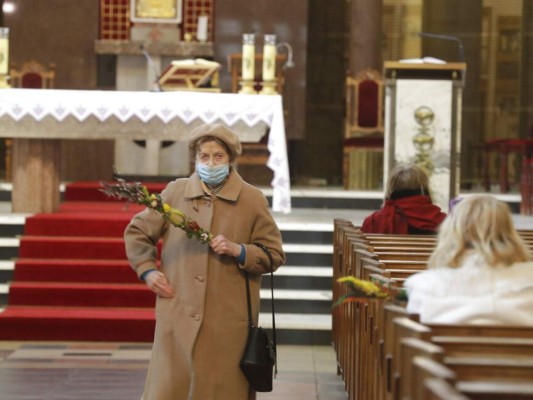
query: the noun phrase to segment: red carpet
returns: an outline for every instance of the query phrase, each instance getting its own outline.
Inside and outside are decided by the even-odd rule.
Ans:
[[[70,282],[66,283],[50,282],[15,282],[10,285],[9,297],[11,304],[18,305],[43,305],[77,307],[145,307],[149,308],[155,306],[155,295],[142,283],[127,284],[105,283],[76,283]]]
[[[30,340],[75,341],[118,341],[149,342],[153,341],[153,334],[155,323],[155,317],[153,309],[149,308],[138,309],[116,308],[97,308],[34,306],[29,307],[21,306],[9,306],[0,316],[0,336],[2,340]]]
[[[71,183],[66,186],[65,190],[64,201],[110,201],[115,202],[119,200],[107,197],[105,194],[99,191],[101,187],[100,182],[88,181],[81,181],[77,182]],[[155,183],[143,182],[150,193],[160,193],[165,187],[167,183]]]
[[[126,260],[124,247],[123,232],[133,215],[144,208],[137,205],[126,206],[124,201],[111,200],[99,192],[99,182],[78,182],[67,185],[64,202],[56,213],[35,215],[26,219],[24,234],[20,240],[19,257],[15,265],[14,282],[10,285],[8,307],[0,316],[0,340],[58,340],[111,341],[153,341],[155,295],[138,279]],[[159,192],[166,186],[160,183],[146,184],[150,192]]]
[[[76,282],[99,283],[139,283],[138,279],[126,260],[110,260],[106,259],[102,260],[90,259],[37,259],[26,258],[17,260],[14,275],[15,282]]]
[[[119,237],[123,235],[124,229],[127,224],[132,218],[133,212],[105,212],[101,211],[77,211],[63,212],[52,214],[38,214],[27,219],[25,226],[25,234],[35,236],[86,236]]]

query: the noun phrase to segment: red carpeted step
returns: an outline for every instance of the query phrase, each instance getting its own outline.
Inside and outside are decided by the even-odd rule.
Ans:
[[[34,305],[88,307],[145,307],[149,308],[155,306],[155,295],[144,283],[132,284],[77,283],[39,282],[13,282],[9,289],[9,305]]]
[[[18,259],[15,264],[14,275],[14,281],[19,282],[27,281],[54,282],[121,283],[139,283],[139,279],[126,260],[62,259]]]
[[[33,215],[26,220],[25,235],[20,239],[19,258],[15,265],[14,280],[10,287],[8,308],[0,315],[0,340],[48,340],[137,341],[149,342],[153,340],[155,295],[138,279],[126,260],[123,236],[124,229],[133,216],[146,207],[110,199],[100,192],[99,182],[77,182],[67,186],[65,197],[67,201],[61,204],[58,213]],[[159,194],[167,183],[146,184],[150,192]]]
[[[118,202],[78,201],[71,201],[67,202],[64,202],[59,205],[58,213],[92,212],[105,213],[117,213],[128,212],[132,214],[132,215],[143,210],[145,206],[125,202],[125,201]]]
[[[108,197],[99,190],[102,189],[101,183],[96,181],[78,181],[66,185],[65,189],[64,200],[67,201],[110,201],[115,202],[118,200]],[[147,188],[150,193],[160,193],[165,188],[168,183],[164,183],[142,182]]]
[[[130,212],[115,213],[111,214],[98,212],[77,212],[75,213],[66,213],[38,214],[27,218],[24,230],[25,235],[71,236],[113,237],[122,237],[125,229],[134,214]]]
[[[20,239],[19,252],[19,258],[42,258],[71,259],[113,259],[126,260],[124,240],[120,238],[79,237],[49,236],[24,236]]]
[[[6,310],[0,314],[0,340],[46,340],[69,341],[112,341],[135,342],[152,342],[155,323],[155,315],[153,309],[118,308],[114,309],[67,307],[40,307],[8,306]]]

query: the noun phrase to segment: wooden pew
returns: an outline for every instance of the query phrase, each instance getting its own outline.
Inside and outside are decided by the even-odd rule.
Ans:
[[[524,360],[517,362],[514,358],[489,360],[481,360],[473,358],[456,359],[453,365],[438,362],[427,357],[415,356],[412,361],[413,370],[411,394],[402,398],[402,400],[426,400],[427,389],[425,383],[429,379],[438,379],[443,380],[470,399],[499,400],[531,399],[533,394],[533,384],[531,376],[531,362]]]
[[[345,253],[344,249],[345,243],[345,237],[349,234],[356,234],[360,231],[350,221],[343,219],[335,219],[334,224],[333,243],[334,251],[332,263],[333,263],[333,280],[332,284],[333,302],[336,302],[345,291],[344,287],[337,282],[337,279],[345,275],[344,268],[345,270]],[[349,323],[351,312],[344,307],[337,307],[332,310],[332,341],[337,357],[338,374],[342,374],[342,366],[346,361],[347,356],[345,346],[345,341],[348,330],[347,324]]]
[[[376,253],[385,252],[389,252],[420,253],[424,253],[431,254],[436,245],[423,242],[419,243],[415,242],[409,242],[407,243],[383,244],[374,244],[369,245],[371,251]]]
[[[456,388],[447,381],[443,379],[437,378],[428,378],[424,380],[423,395],[424,400],[468,400],[470,399],[460,392],[456,390]]]
[[[391,382],[391,389],[394,399],[399,398],[402,382],[405,376],[411,370],[403,371],[401,366],[407,363],[402,359],[404,358],[403,351],[404,347],[402,346],[403,340],[409,338],[429,342],[431,335],[431,329],[419,323],[408,318],[403,317],[394,319],[392,328],[393,332],[392,341],[393,339],[392,352],[390,356],[391,362],[391,368],[389,378],[388,378]],[[422,348],[418,348],[418,351],[422,351]],[[406,380],[410,381],[409,376]]]
[[[398,369],[403,372],[406,371],[409,373],[402,373],[401,381],[395,384],[400,386],[396,389],[399,391],[399,398],[406,399],[411,397],[411,389],[414,382],[412,382],[412,360],[416,357],[427,357],[434,361],[442,363],[444,358],[445,353],[443,348],[426,340],[423,340],[412,336],[402,338],[399,345],[400,347],[400,353],[399,360],[397,360]]]
[[[415,356],[412,360],[412,370],[413,372],[411,378],[412,388],[411,388],[409,400],[425,400],[425,387],[424,383],[429,379],[439,379],[454,387],[457,378],[455,373],[441,363],[427,357],[419,356]]]
[[[533,382],[533,357],[522,357],[517,355],[508,357],[489,357],[479,358],[478,356],[462,357],[451,357],[445,356],[443,362],[445,365],[456,373],[459,380],[463,381],[482,380],[517,381],[526,381]]]
[[[442,363],[456,374],[461,381],[468,381],[493,379],[502,382],[512,380],[521,382],[529,379],[533,380],[533,329],[528,327],[422,324],[404,317],[394,319],[393,327],[392,368],[393,390],[394,398],[409,399],[421,394],[421,387],[413,389],[413,382],[422,382],[417,374],[416,368],[409,368],[409,353],[405,354],[410,349],[406,344],[415,342],[413,337],[433,345],[434,353],[438,353],[440,348],[443,356]],[[427,348],[419,345],[417,355],[436,360],[435,356],[427,351],[423,353]]]
[[[472,400],[520,400],[533,399],[533,382],[506,382],[491,380],[478,380],[476,381],[460,381],[456,383],[457,390],[466,395]]]
[[[382,318],[383,318],[382,324],[383,328],[381,333],[379,333],[380,346],[381,346],[380,356],[382,367],[382,373],[384,377],[385,383],[384,391],[386,399],[392,399],[393,395],[393,360],[395,329],[394,321],[399,318],[404,318],[409,317],[409,315],[406,308],[392,303],[383,304]]]
[[[392,280],[401,285],[401,284],[405,279],[413,274],[427,269],[427,262],[420,260],[409,261],[407,260],[385,260],[381,261],[363,258],[361,261],[358,273],[361,277],[360,279],[368,280],[371,273],[380,274]]]
[[[476,336],[436,336],[432,335],[431,342],[443,349],[446,355],[450,357],[478,356],[479,357],[489,356],[493,358],[514,356],[533,357],[533,338],[498,337]],[[533,329],[531,334],[533,335]]]
[[[383,349],[383,337],[379,330],[383,325],[382,305],[376,306],[376,302],[372,302],[367,305],[354,305],[355,324],[354,328],[358,335],[351,335],[347,345],[348,351],[355,356],[356,360],[353,366],[346,371],[347,379],[346,387],[350,394],[355,393],[355,398],[383,398],[385,391],[386,376],[384,372]],[[362,241],[360,236],[352,236],[350,240],[353,253],[351,261],[351,267],[347,268],[350,274],[360,279],[370,279],[370,276],[380,276],[385,279],[388,275],[393,278],[390,282],[400,284],[410,275],[426,268],[426,261],[429,256],[428,247],[423,241],[421,250],[413,247],[418,242],[414,241],[408,242],[411,251],[384,251],[379,254],[369,251],[369,247]],[[380,264],[375,259],[386,258],[390,270],[379,269]],[[374,369],[378,371],[378,376],[370,376],[364,372]]]
[[[416,316],[408,316],[406,310],[396,305],[377,301],[372,301],[367,304],[350,303],[342,307],[344,311],[339,314],[339,319],[348,320],[341,323],[343,334],[336,340],[341,343],[342,361],[338,358],[343,367],[342,373],[350,399],[392,399],[393,394],[400,395],[400,390],[393,391],[394,380],[392,374],[392,367],[405,368],[396,363],[405,362],[400,356],[405,353],[405,358],[412,358],[408,352],[419,351],[425,346],[416,346],[417,337],[404,337],[401,342],[398,359],[394,360],[389,339],[394,329],[390,329],[391,321],[401,316],[416,320]],[[368,235],[353,226],[342,235],[342,246],[333,247],[342,253],[342,263],[334,257],[340,265],[335,268],[339,276],[351,275],[365,279],[370,278],[396,285],[401,285],[406,277],[425,268],[425,261],[436,244],[436,237],[404,235]],[[448,326],[440,325],[431,333],[444,337],[441,348],[437,343],[426,342],[443,349],[444,355],[446,346],[450,349],[457,345],[455,340],[445,337],[460,334],[469,337],[480,333],[479,327]],[[467,367],[456,360],[468,359],[468,356],[460,357],[459,350],[450,351],[447,360],[455,361],[462,369]],[[476,343],[477,354],[481,354],[484,346],[490,348],[486,343]],[[511,332],[500,328],[495,333],[505,336]],[[474,383],[459,381],[460,384],[475,387]],[[404,381],[400,379],[395,385],[403,383],[408,386],[409,378]],[[520,336],[528,334],[519,330],[513,334]],[[416,261],[420,263],[414,267],[408,265]],[[519,345],[515,344],[513,349],[520,349]],[[450,333],[447,329],[452,329],[455,333]],[[429,356],[436,358],[436,353]],[[506,390],[513,395],[513,390]]]

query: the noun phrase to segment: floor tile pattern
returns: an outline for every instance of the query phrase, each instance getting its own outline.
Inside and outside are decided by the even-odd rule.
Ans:
[[[139,399],[142,391],[151,350],[150,344],[120,343],[78,343],[16,342],[5,341],[0,343],[0,400],[126,400]],[[347,400],[342,381],[336,373],[336,364],[334,350],[328,346],[310,346],[284,345],[278,347],[278,372],[273,393],[259,393],[256,400]]]

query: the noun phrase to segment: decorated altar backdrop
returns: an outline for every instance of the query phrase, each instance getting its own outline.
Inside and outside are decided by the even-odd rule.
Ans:
[[[189,130],[187,126],[199,121],[207,123],[221,122],[231,126],[244,126],[249,129],[238,129],[241,141],[259,141],[262,135],[254,126],[263,123],[270,127],[268,145],[270,156],[267,164],[273,171],[273,210],[287,213],[291,210],[289,174],[281,95],[250,95],[191,92],[165,92],[58,90],[7,89],[0,91],[0,137],[44,139],[152,139],[186,141]],[[160,129],[140,129],[138,125],[154,125]],[[39,128],[45,121],[46,129]],[[63,124],[68,125],[68,129],[61,129]]]
[[[394,153],[394,158],[398,164],[414,163],[423,168],[429,176],[432,200],[444,210],[448,210],[448,202],[454,195],[451,191],[451,181],[452,124],[453,118],[452,113],[453,89],[452,82],[447,80],[400,79],[397,83],[395,123],[396,127]]]

